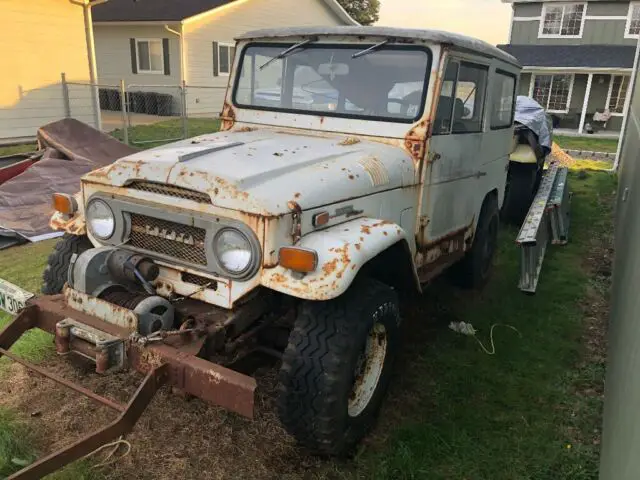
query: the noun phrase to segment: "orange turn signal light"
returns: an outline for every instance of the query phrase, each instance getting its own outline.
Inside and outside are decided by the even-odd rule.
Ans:
[[[69,215],[76,213],[78,206],[76,201],[74,197],[70,195],[61,193],[54,193],[52,197],[53,199],[53,206],[55,210],[61,213]]]
[[[316,252],[312,250],[296,247],[282,247],[279,252],[279,265],[297,272],[306,273],[313,272],[317,267],[318,261],[318,257]]]

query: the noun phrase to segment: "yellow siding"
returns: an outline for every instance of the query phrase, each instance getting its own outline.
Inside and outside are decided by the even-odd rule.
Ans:
[[[3,27],[0,31],[0,72],[0,139],[26,137],[33,136],[39,126],[63,117],[65,112],[62,99],[61,72],[65,72],[69,81],[89,82],[89,70],[82,7],[71,4],[68,0],[0,0],[0,9]],[[90,89],[86,87],[72,87],[72,115],[88,123],[92,123],[92,114]]]
[[[344,24],[323,0],[244,0],[185,24],[187,74],[186,78],[187,84],[199,88],[190,88],[187,100],[189,115],[211,116],[219,114],[223,103],[225,88],[228,82],[228,76],[213,77],[213,42],[232,43],[236,36],[247,31],[265,28],[296,26],[329,25],[340,25]]]

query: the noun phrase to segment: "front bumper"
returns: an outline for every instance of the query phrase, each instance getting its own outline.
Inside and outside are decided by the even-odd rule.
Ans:
[[[206,333],[178,335],[167,338],[162,343],[154,343],[144,346],[134,341],[126,321],[131,312],[104,301],[77,292],[67,291],[67,295],[82,296],[83,311],[76,310],[69,305],[64,295],[39,297],[28,302],[27,307],[0,334],[0,348],[6,351],[28,330],[38,328],[56,336],[56,345],[60,353],[75,352],[87,357],[96,356],[96,363],[99,368],[100,350],[78,338],[62,338],[58,326],[62,321],[70,319],[80,324],[115,338],[122,343],[124,352],[124,365],[146,374],[160,367],[165,368],[167,373],[166,383],[214,405],[218,405],[249,418],[253,418],[254,396],[257,382],[253,378],[213,363],[197,356],[202,349],[206,340]],[[109,314],[111,308],[118,311],[110,312],[123,319],[123,323],[117,324],[102,320],[99,316]]]

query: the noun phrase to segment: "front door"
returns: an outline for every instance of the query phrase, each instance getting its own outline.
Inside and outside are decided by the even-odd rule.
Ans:
[[[452,57],[447,62],[431,139],[422,202],[422,227],[419,240],[427,256],[421,263],[432,263],[441,257],[461,254],[466,234],[472,226],[486,191],[480,188],[481,178],[486,174],[482,171],[485,136],[485,118],[489,65],[481,62]]]

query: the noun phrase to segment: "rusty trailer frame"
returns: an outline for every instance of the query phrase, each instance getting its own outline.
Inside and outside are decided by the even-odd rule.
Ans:
[[[21,364],[30,370],[91,399],[98,404],[119,412],[119,416],[114,422],[83,437],[62,449],[52,453],[19,471],[8,478],[22,480],[39,479],[90,453],[99,447],[131,431],[159,389],[164,385],[170,385],[185,393],[199,398],[211,404],[220,406],[249,418],[253,418],[254,396],[256,381],[251,377],[213,363],[197,356],[204,345],[207,336],[190,334],[178,335],[167,338],[161,343],[142,345],[132,340],[130,331],[68,306],[64,295],[40,297],[30,300],[16,318],[0,332],[0,356],[5,356]],[[88,356],[96,353],[76,338],[70,339],[58,338],[56,325],[69,318],[122,340],[125,346],[126,365],[146,375],[140,386],[128,403],[122,404],[97,394],[83,387],[24,360],[10,351],[13,344],[27,331],[37,328],[56,336],[56,348],[61,355],[68,352],[67,348]],[[98,361],[96,371],[100,370]]]

